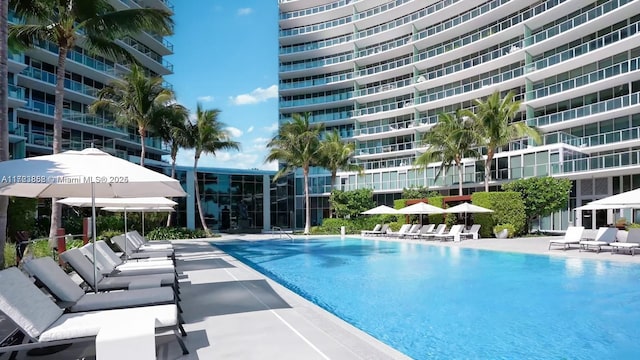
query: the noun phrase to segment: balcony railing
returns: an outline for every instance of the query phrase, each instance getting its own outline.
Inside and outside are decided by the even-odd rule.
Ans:
[[[8,86],[8,94],[9,98],[12,98],[25,101],[25,89],[22,87],[16,85],[10,84]]]
[[[41,81],[51,84],[56,85],[57,81],[56,74],[52,73],[39,69],[31,67],[28,67],[20,73],[22,74]],[[89,86],[76,81],[64,78],[64,88],[93,97],[96,97],[98,89]]]
[[[591,104],[576,108],[564,111],[542,116],[527,120],[527,125],[538,127],[562,122],[606,112],[634,105],[638,105],[640,102],[640,92],[634,93]]]

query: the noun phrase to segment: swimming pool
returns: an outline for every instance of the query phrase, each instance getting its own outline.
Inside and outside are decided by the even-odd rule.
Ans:
[[[378,339],[416,359],[638,359],[640,338],[640,266],[632,264],[436,246],[406,242],[394,242],[340,238],[308,240],[219,243],[221,249]]]

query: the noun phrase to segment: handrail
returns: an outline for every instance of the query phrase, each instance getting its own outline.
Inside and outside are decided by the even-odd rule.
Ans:
[[[293,240],[293,237],[287,233],[282,230],[283,229],[277,226],[273,226],[272,228],[272,232],[278,232],[279,236],[279,238],[282,238],[282,235],[284,235],[290,239]]]

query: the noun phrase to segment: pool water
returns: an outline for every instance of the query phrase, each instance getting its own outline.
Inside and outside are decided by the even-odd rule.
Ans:
[[[415,243],[336,238],[330,239],[220,243],[216,245],[226,252],[362,330],[415,359],[640,359],[640,265],[632,264],[436,246]]]

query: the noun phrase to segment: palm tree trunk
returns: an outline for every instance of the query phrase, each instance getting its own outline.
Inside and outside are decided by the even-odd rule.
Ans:
[[[199,190],[199,186],[197,172],[197,165],[200,155],[196,153],[194,162],[195,192],[196,201],[200,219],[203,228],[207,235],[209,237],[210,233],[205,221],[204,215],[202,209],[200,195]]]
[[[491,165],[493,157],[493,151],[490,149],[487,153],[487,158],[485,162],[485,167],[484,172],[485,172],[484,176],[485,186],[485,192],[489,192],[489,182],[491,178]]]
[[[309,168],[305,167],[303,171],[304,175],[305,197],[305,216],[306,220],[305,221],[305,225],[304,234],[306,235],[310,234],[310,221],[311,223],[310,214],[311,213],[310,209],[309,184]]]
[[[462,163],[460,163],[456,166],[458,166],[459,187],[459,194],[460,196],[463,195],[463,167]]]
[[[171,178],[175,179],[176,167],[176,162],[177,154],[172,152],[171,157],[172,161],[171,166]],[[167,220],[166,227],[170,227],[171,226],[172,218],[172,212],[169,212]]]
[[[145,145],[146,129],[143,127],[139,127],[138,131],[141,139],[141,151],[140,164],[143,168],[144,166],[144,161],[146,153],[146,143]]]
[[[62,148],[61,143],[63,114],[65,69],[66,57],[68,50],[65,46],[59,46],[57,67],[56,72],[56,78],[55,99],[53,132],[53,155],[61,152]],[[61,225],[61,206],[57,202],[57,198],[52,198],[51,209],[51,221],[49,237],[49,243],[52,248],[57,246],[57,239],[55,238],[57,230]]]
[[[4,161],[9,159],[8,122],[8,66],[7,62],[8,54],[8,31],[7,27],[8,21],[8,1],[3,1],[0,5],[0,35],[0,161]],[[5,196],[0,196],[0,254],[4,254],[4,251],[6,243],[7,213],[9,198]],[[0,257],[0,269],[4,269],[5,265],[4,256]]]

